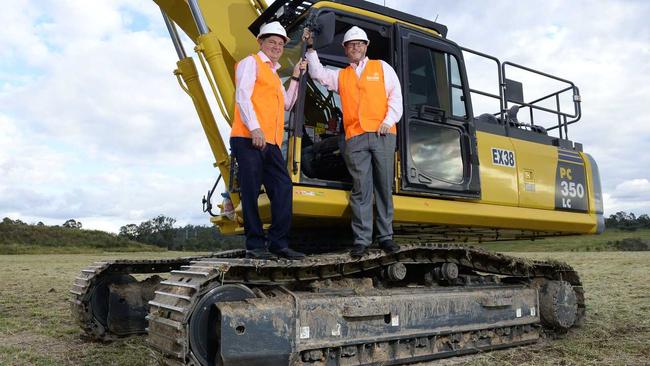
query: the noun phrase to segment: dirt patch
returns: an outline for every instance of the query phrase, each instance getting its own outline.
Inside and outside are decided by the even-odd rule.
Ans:
[[[21,332],[2,337],[2,346],[9,348],[14,348],[29,352],[33,354],[46,355],[55,360],[63,360],[67,359],[73,354],[78,352],[80,346],[84,346],[81,341],[70,342],[69,340],[62,338],[56,338],[45,335],[26,332]]]
[[[620,240],[618,240],[612,243],[612,246],[618,250],[625,251],[650,251],[650,240],[644,240],[640,238],[627,238]]]
[[[333,280],[329,279],[318,281],[311,282],[309,286],[313,291],[318,292],[323,292],[327,290],[333,290],[350,289],[357,293],[373,289],[373,283],[371,278],[342,278],[344,279]]]

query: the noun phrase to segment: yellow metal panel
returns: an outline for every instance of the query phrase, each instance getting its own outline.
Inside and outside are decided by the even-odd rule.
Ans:
[[[519,206],[523,207],[549,209],[553,210],[555,207],[555,175],[557,167],[557,147],[522,140],[512,139],[511,140],[516,152],[516,166],[519,177]]]
[[[286,144],[287,148],[287,170],[290,176],[293,183],[297,183],[300,181],[301,171],[301,149],[302,145],[300,136],[295,138],[295,148],[294,147],[294,138],[291,136]],[[295,150],[295,159],[297,168],[295,173],[293,169],[294,153],[294,148]]]
[[[393,197],[395,210],[394,223],[399,224],[445,225],[462,227],[527,230],[553,232],[576,233],[594,233],[596,229],[596,215],[564,211],[557,211],[487,204],[468,201],[462,201],[395,195]],[[350,224],[349,192],[343,190],[315,187],[293,186],[293,227],[313,227],[321,224],[327,227]],[[221,227],[222,233],[242,233],[242,226],[219,217],[211,220]],[[267,196],[263,194],[259,198],[260,215],[263,223],[270,223],[270,205]],[[241,217],[241,207],[237,207],[238,213]]]
[[[478,227],[576,233],[588,233],[594,230],[596,223],[595,215],[562,211],[555,211],[478,203],[470,201],[460,201],[418,197],[394,195],[395,224],[451,225],[465,227]],[[302,218],[319,218],[330,224],[332,219],[337,219],[343,224],[349,224],[350,219],[349,200],[349,193],[341,190],[312,187],[305,187],[295,186],[293,206],[294,222],[300,222]]]
[[[153,0],[165,13],[172,20],[186,33],[191,40],[196,41],[198,35],[198,31],[190,11],[187,1],[183,0]]]
[[[255,36],[248,30],[248,26],[255,21],[261,12],[260,5],[253,1],[249,0],[200,0],[199,2],[210,31],[218,36],[219,40],[229,54],[237,61],[258,50],[258,46]],[[231,66],[234,69],[234,62]]]
[[[349,199],[349,192],[335,189],[329,189],[314,187],[294,186],[293,193],[293,208],[294,216],[321,218],[329,218],[350,220]]]
[[[595,217],[585,214],[495,205],[479,203],[468,201],[461,201],[430,199],[402,196],[396,196],[394,200],[396,223],[414,223],[463,226],[468,227],[478,227],[546,231],[554,231],[584,233],[589,232],[595,225]]]
[[[595,213],[595,208],[596,208],[594,192],[593,188],[594,186],[594,180],[592,174],[591,161],[583,154],[585,153],[580,153],[581,156],[584,162],[585,172],[586,178],[588,199],[589,211],[591,213]]]
[[[508,205],[514,206],[518,205],[518,181],[517,172],[515,168],[496,165],[492,163],[492,148],[514,151],[514,147],[509,138],[484,132],[477,131],[477,147],[479,155],[480,169],[481,195],[481,203]]]
[[[237,61],[252,52],[257,50],[257,44],[254,37],[247,28],[258,17],[262,10],[267,7],[264,0],[199,0],[199,4],[206,22],[211,32],[217,35],[220,41],[229,55]],[[154,0],[177,25],[195,42],[199,35],[188,5],[187,0]]]
[[[579,153],[583,159],[585,166],[585,171],[587,187],[588,199],[589,209],[589,213],[595,215],[596,207],[594,192],[594,179],[592,173],[591,161],[586,157],[584,153]],[[594,227],[590,233],[594,234],[597,233],[597,227]]]

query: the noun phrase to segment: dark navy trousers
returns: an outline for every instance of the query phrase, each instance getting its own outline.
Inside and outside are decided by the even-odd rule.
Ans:
[[[267,246],[267,241],[265,237],[258,209],[258,199],[261,184],[263,184],[271,203],[272,222],[268,232],[268,250],[278,250],[288,247],[288,235],[290,230],[292,210],[292,183],[287,171],[287,168],[280,149],[277,145],[267,143],[262,151],[252,146],[252,138],[232,137],[230,141],[231,150],[238,164],[237,177],[240,189],[240,197],[243,211],[247,250],[261,249]]]

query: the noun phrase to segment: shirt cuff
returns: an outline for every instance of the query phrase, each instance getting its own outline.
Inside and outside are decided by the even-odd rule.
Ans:
[[[252,121],[248,121],[246,124],[250,132],[256,129],[260,128],[259,122],[256,120],[250,120]]]
[[[242,121],[249,131],[251,131],[255,129],[260,128],[260,125],[254,110],[252,103],[238,103],[239,105],[240,114]]]
[[[382,124],[386,124],[390,126],[391,127],[393,127],[396,123],[396,121],[391,121],[387,119],[384,119],[382,122]]]

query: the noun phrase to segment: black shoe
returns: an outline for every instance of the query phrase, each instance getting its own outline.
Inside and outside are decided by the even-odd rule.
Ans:
[[[264,248],[265,249],[261,249],[247,250],[246,253],[246,258],[252,259],[269,260],[277,259],[276,255],[275,255]]]
[[[272,253],[280,257],[285,258],[291,260],[300,260],[305,258],[305,254],[302,253],[294,250],[290,248],[284,248],[282,249],[276,250],[272,250]]]
[[[366,246],[359,244],[355,244],[350,251],[350,256],[355,259],[357,259],[363,257],[367,252],[367,246]]]
[[[387,253],[393,253],[399,250],[400,249],[399,245],[395,244],[393,240],[392,239],[388,239],[379,243],[379,246]]]

